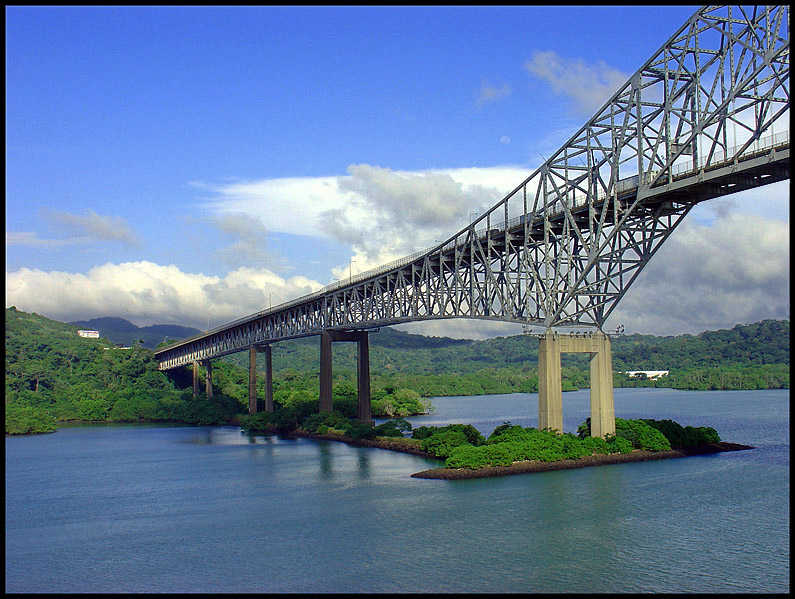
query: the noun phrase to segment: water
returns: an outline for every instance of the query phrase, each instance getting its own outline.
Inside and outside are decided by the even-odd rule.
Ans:
[[[617,389],[614,397],[618,417],[670,418],[683,424],[715,426],[723,440],[756,446],[752,451],[466,481],[412,479],[410,473],[438,466],[440,462],[382,450],[351,447],[341,443],[260,436],[249,438],[236,427],[89,426],[64,428],[51,435],[6,438],[6,592],[316,592],[789,592],[789,391],[688,392],[663,389]],[[537,395],[435,398],[436,414],[411,418],[413,425],[469,422],[487,434],[503,421],[536,426]],[[564,394],[564,429],[572,432],[588,415],[588,391]]]

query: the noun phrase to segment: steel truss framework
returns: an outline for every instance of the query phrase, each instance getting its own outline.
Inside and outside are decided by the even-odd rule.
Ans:
[[[646,264],[696,203],[789,178],[789,15],[787,6],[706,6],[696,12],[647,63],[643,65],[579,131],[527,179],[476,221],[438,246],[308,295],[157,351],[161,370],[233,353],[256,345],[338,329],[366,329],[415,320],[464,317],[501,320],[550,327],[565,325],[600,328]]]

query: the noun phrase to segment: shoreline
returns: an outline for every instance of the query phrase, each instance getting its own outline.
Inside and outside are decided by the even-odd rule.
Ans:
[[[425,470],[411,474],[412,478],[444,480],[461,480],[543,472],[617,464],[678,458],[727,452],[749,450],[755,447],[746,445],[721,441],[697,447],[682,447],[664,451],[650,451],[634,450],[627,454],[599,454],[576,459],[568,459],[551,462],[527,461],[517,462],[509,466],[490,466],[474,470],[464,468],[456,469],[442,467]],[[374,448],[396,451],[443,462],[444,460],[417,447],[395,441],[389,441],[384,438],[378,439],[352,439],[336,433],[317,434],[293,430],[288,436],[343,442],[352,446]]]

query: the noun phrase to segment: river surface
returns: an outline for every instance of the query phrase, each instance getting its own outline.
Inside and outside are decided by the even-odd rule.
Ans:
[[[373,448],[355,448],[338,442],[246,435],[238,427],[95,426],[63,427],[54,434],[6,438],[6,592],[252,593],[395,592],[571,592],[584,593],[643,592],[789,592],[789,391],[692,392],[663,389],[617,389],[614,394],[617,417],[671,419],[685,425],[715,427],[724,441],[753,445],[753,450],[684,458],[493,478],[456,481],[413,479],[411,473],[441,465],[438,461]],[[409,419],[413,425],[471,422],[487,436],[500,423],[537,426],[537,394],[434,398],[435,413]],[[573,433],[589,414],[588,390],[563,394],[564,430]]]

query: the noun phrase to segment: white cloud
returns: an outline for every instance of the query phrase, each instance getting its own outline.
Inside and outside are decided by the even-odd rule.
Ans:
[[[691,334],[772,318],[788,318],[790,309],[789,244],[789,225],[785,222],[748,214],[728,213],[718,217],[711,226],[704,226],[693,220],[685,220],[663,245],[629,290],[607,323],[613,328],[620,323],[625,324],[626,331],[660,335]]]
[[[538,51],[533,53],[532,59],[524,65],[527,70],[548,83],[556,93],[567,96],[573,100],[575,110],[585,116],[590,116],[602,106],[628,79],[629,75],[611,67],[601,60],[589,65],[581,59],[565,59],[553,51],[542,52]]]
[[[322,284],[300,276],[285,279],[266,269],[239,268],[222,277],[207,276],[200,273],[186,273],[174,266],[164,266],[145,261],[116,264],[109,263],[93,268],[86,273],[49,272],[25,268],[6,274],[6,307],[14,305],[20,310],[37,313],[53,319],[66,322],[105,316],[119,316],[141,326],[152,324],[177,324],[205,329],[209,326],[219,325],[268,308],[318,290]]]
[[[480,213],[493,205],[531,173],[519,167],[472,168],[408,172],[362,164],[349,167],[347,176],[276,179],[202,186],[214,195],[206,200],[206,207],[215,215],[240,214],[259,219],[269,231],[331,239],[351,245],[355,262],[354,273],[364,271],[431,246],[468,225],[470,213]],[[349,267],[341,264],[335,276],[348,273]]]

